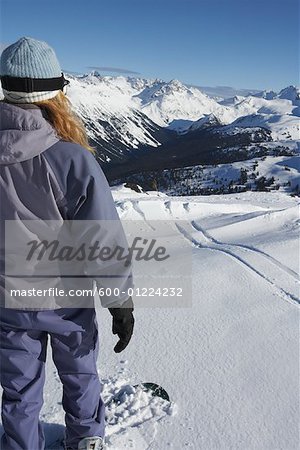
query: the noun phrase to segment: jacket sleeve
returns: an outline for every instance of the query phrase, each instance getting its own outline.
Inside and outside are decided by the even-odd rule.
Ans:
[[[57,179],[62,194],[59,204],[63,218],[71,223],[72,232],[75,237],[77,247],[84,243],[86,248],[90,245],[101,248],[105,247],[111,249],[112,254],[116,248],[124,249],[123,257],[128,251],[128,244],[123,227],[117,212],[108,182],[99,164],[89,151],[76,144],[61,142],[52,147],[52,152],[46,151],[45,156]],[[120,307],[129,298],[128,289],[133,287],[132,266],[127,260],[113,256],[109,258],[85,258],[84,276],[94,278],[100,291],[102,307]],[[93,256],[99,254],[95,252]]]

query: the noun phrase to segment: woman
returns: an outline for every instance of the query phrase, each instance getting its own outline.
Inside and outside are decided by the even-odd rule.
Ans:
[[[39,299],[40,307],[13,308],[4,304],[5,293],[4,244],[5,220],[23,221],[28,220],[86,221],[88,230],[89,221],[106,220],[120,223],[106,178],[94,157],[82,124],[72,111],[68,100],[64,93],[66,82],[53,49],[44,42],[24,37],[5,49],[1,56],[0,73],[4,99],[0,104],[0,171],[1,193],[1,267],[0,364],[0,381],[3,389],[2,404],[2,422],[4,430],[1,440],[1,450],[42,450],[45,444],[43,429],[39,420],[39,414],[43,401],[47,339],[50,338],[53,358],[63,385],[63,404],[66,425],[65,446],[67,450],[99,450],[104,448],[104,406],[100,395],[101,387],[96,366],[98,350],[98,327],[94,307],[78,306],[75,298],[70,298],[77,307],[47,308],[46,298]],[[113,332],[120,338],[114,350],[119,353],[127,346],[132,335],[134,323],[132,299],[127,294],[114,297],[101,298],[102,304],[108,307],[113,319]],[[124,289],[132,286],[131,273],[127,266],[121,276]],[[124,243],[124,235],[119,238]]]

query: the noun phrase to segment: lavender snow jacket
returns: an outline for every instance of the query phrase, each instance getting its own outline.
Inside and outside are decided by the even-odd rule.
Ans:
[[[3,280],[4,266],[4,220],[83,220],[87,221],[102,220],[112,220],[120,222],[108,183],[99,164],[91,153],[79,145],[59,140],[54,129],[43,115],[42,110],[35,105],[16,105],[0,102],[0,190],[1,240],[0,273]],[[102,306],[121,305],[128,299],[127,289],[132,286],[132,273],[129,265],[122,274],[121,291],[126,292],[117,296],[110,295],[101,297]],[[121,226],[120,243],[124,244],[123,228]]]

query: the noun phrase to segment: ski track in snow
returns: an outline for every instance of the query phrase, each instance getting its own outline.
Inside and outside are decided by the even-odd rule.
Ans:
[[[238,264],[242,264],[245,268],[266,281],[270,286],[281,298],[292,303],[300,304],[299,293],[300,284],[298,274],[272,256],[263,251],[251,246],[235,243],[228,243],[220,241],[212,237],[204,228],[199,225],[199,220],[191,220],[189,223],[189,229],[176,222],[176,215],[172,211],[172,200],[163,201],[163,206],[167,216],[175,220],[175,224],[180,234],[197,248],[203,248],[215,251],[221,252],[234,259]],[[247,214],[241,220],[246,220],[285,211],[285,209],[277,209],[273,211],[260,211]],[[139,204],[139,200],[131,201],[132,207],[150,228],[154,229],[147,219],[142,208]],[[180,202],[179,208],[181,207],[187,215],[190,211],[190,202]]]
[[[202,249],[203,248],[224,253],[233,258],[240,264],[244,265],[248,269],[262,278],[272,286],[279,296],[288,301],[294,303],[300,303],[300,300],[295,293],[293,293],[279,286],[275,281],[277,278],[273,267],[271,276],[264,273],[259,269],[246,260],[249,255],[247,253],[248,249],[244,247],[240,247],[238,244],[234,245],[230,244],[217,243],[207,237],[207,236],[199,227],[194,225],[191,223],[192,230],[189,231],[177,223],[177,227],[180,233],[196,247]],[[289,275],[291,277],[290,273],[280,267],[281,272],[277,270],[282,280],[282,275],[286,277]],[[239,251],[244,251],[243,258],[237,254],[238,249],[231,249],[231,247],[239,247]],[[297,290],[296,286],[299,286],[299,282],[293,278],[293,283],[295,286],[295,291]],[[193,230],[199,231],[197,240],[193,235]],[[257,257],[262,255],[254,250],[253,251],[257,260]],[[277,261],[278,265],[277,268],[279,268],[279,262]],[[198,239],[202,237],[202,241]],[[271,259],[270,263],[274,263]]]
[[[288,267],[286,266],[276,259],[263,251],[251,246],[241,244],[231,243],[229,244],[218,240],[214,238],[206,231],[194,220],[190,222],[194,228],[202,233],[208,241],[210,241],[215,244],[220,245],[227,245],[247,250],[256,254],[260,254],[261,255],[277,266],[289,275],[296,279],[298,282],[299,278],[297,273]]]
[[[176,222],[177,230],[197,248],[205,248],[214,251],[219,251],[224,253],[246,267],[269,283],[279,296],[290,302],[300,304],[300,300],[298,295],[300,286],[298,274],[270,255],[258,249],[245,245],[235,243],[233,244],[228,244],[213,238],[210,234],[199,225],[198,221],[192,220],[190,223],[190,231],[184,228]],[[166,211],[173,217],[171,206],[171,200],[164,203]],[[187,211],[189,211],[189,201],[181,205]],[[259,212],[255,217],[261,216],[266,214],[266,212]],[[252,256],[254,256],[256,266],[250,262]],[[278,285],[277,280],[280,280],[281,284],[289,287],[285,288]],[[272,211],[275,213],[284,211],[284,209]],[[294,288],[292,293],[290,287]],[[265,266],[262,270],[261,271],[261,266]],[[268,210],[267,214],[271,214]]]
[[[143,220],[147,225],[150,229],[155,230],[155,228],[150,224],[146,218],[145,214],[139,206],[138,201],[131,201],[132,206],[135,211],[140,215]]]

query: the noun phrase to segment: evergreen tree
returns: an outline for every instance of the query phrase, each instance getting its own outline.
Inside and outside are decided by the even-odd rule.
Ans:
[[[246,184],[247,182],[247,173],[246,169],[241,168],[240,171],[240,184]]]
[[[154,190],[158,191],[158,188],[157,181],[155,178],[151,180],[150,185],[151,190]]]
[[[266,178],[263,176],[261,177],[260,178],[256,180],[256,183],[257,191],[266,191]]]

